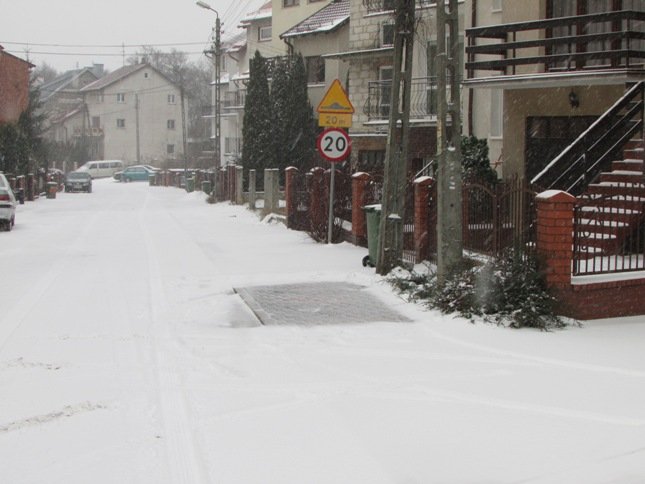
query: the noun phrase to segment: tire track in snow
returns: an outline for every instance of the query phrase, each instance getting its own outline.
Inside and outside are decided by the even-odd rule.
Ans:
[[[564,360],[555,358],[539,357],[501,349],[486,345],[465,341],[458,338],[447,336],[435,330],[428,330],[429,334],[438,339],[460,346],[485,352],[499,356],[503,356],[525,361],[571,369],[586,371],[596,373],[607,373],[630,377],[641,378],[645,378],[645,371],[601,365],[585,363],[569,360]]]
[[[143,207],[139,214],[139,221],[143,236],[148,267],[150,314],[153,328],[158,328],[161,334],[156,333],[149,340],[151,344],[150,352],[152,359],[153,371],[157,385],[157,400],[165,433],[164,438],[166,445],[166,462],[169,467],[170,481],[174,484],[205,484],[209,482],[207,468],[190,416],[188,399],[185,388],[185,380],[181,374],[175,355],[176,347],[170,347],[176,338],[171,329],[167,316],[169,312],[159,264],[159,253],[148,230],[147,223],[149,216],[146,211],[149,200],[148,195]]]
[[[0,426],[0,434],[18,430],[29,427],[39,426],[53,421],[71,417],[78,414],[108,408],[101,404],[94,404],[90,402],[85,402],[80,404],[66,406],[58,411],[14,421]]]
[[[0,320],[0,354],[1,354],[10,338],[20,327],[28,315],[43,297],[67,267],[69,260],[72,255],[85,247],[85,242],[97,219],[101,212],[95,212],[77,236],[75,241],[64,251],[61,257],[57,257],[40,278],[33,284],[28,287],[24,295],[13,303],[13,304]]]

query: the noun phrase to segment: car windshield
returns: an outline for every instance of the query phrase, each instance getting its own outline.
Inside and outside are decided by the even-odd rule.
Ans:
[[[90,175],[86,173],[72,172],[67,175],[68,180],[86,180],[90,178]]]
[[[0,175],[0,187],[4,188],[8,187],[7,186],[6,182],[3,176],[2,178]]]

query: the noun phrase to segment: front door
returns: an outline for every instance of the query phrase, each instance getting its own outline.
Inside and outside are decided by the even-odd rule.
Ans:
[[[526,124],[526,151],[525,155],[526,165],[526,178],[530,180],[541,171],[552,160],[557,156],[593,123],[597,118],[593,116],[561,116],[551,117],[542,116],[538,117],[528,117]]]

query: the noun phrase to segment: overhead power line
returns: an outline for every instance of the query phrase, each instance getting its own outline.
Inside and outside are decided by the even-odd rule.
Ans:
[[[203,42],[164,43],[154,44],[147,43],[133,44],[64,44],[42,43],[20,42],[13,42],[0,40],[0,44],[11,45],[19,45],[31,47],[51,47],[74,48],[136,48],[144,46],[155,47],[166,47],[192,45],[203,45]]]

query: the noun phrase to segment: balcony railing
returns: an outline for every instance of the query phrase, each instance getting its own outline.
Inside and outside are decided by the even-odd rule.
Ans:
[[[437,81],[436,77],[424,77],[422,78],[413,78],[411,82],[410,115],[411,120],[437,117]],[[368,117],[369,121],[388,120],[391,107],[391,94],[392,80],[385,81],[370,81],[368,84],[369,95],[364,107],[364,112]],[[448,97],[450,89],[448,85]]]
[[[237,90],[239,91],[229,92],[225,93],[222,104],[224,108],[237,109],[243,109],[244,107],[246,95],[246,90]]]
[[[516,75],[518,66],[536,66],[535,73],[601,69],[623,69],[637,67],[643,68],[645,60],[645,12],[632,10],[619,11],[506,24],[466,29],[468,44],[466,48],[468,77],[474,79],[474,71],[497,71],[506,75]]]
[[[233,154],[233,155],[241,153],[242,149],[242,139],[234,137],[225,137],[225,154]]]

